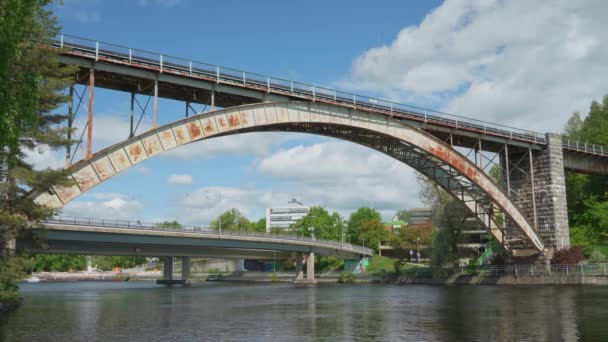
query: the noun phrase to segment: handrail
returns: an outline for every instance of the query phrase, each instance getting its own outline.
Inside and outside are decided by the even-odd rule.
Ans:
[[[107,58],[117,59],[130,65],[140,65],[157,68],[161,73],[177,73],[181,75],[201,77],[220,83],[253,88],[295,97],[305,98],[314,102],[328,102],[381,113],[394,117],[416,120],[428,124],[434,124],[499,136],[510,139],[521,140],[536,144],[546,144],[545,136],[541,133],[430,109],[356,94],[251,72],[177,57],[141,49],[135,49],[120,45],[102,42],[67,34],[60,34],[52,42],[50,46],[77,52],[96,59]],[[576,141],[571,142],[563,135],[563,149],[603,156],[608,156],[608,147]]]
[[[297,97],[304,97],[314,102],[319,101],[343,104],[365,110],[373,110],[392,116],[411,118],[427,123],[443,124],[457,128],[470,129],[483,133],[500,135],[510,138],[527,140],[534,143],[545,144],[544,134],[532,131],[434,110],[332,89],[313,85],[221,66],[203,62],[199,62],[169,55],[102,42],[66,34],[60,34],[51,45],[58,48],[67,49],[96,59],[103,58],[110,58],[119,60],[128,64],[142,65],[156,68],[162,73],[173,72],[189,76],[205,77],[220,83],[251,87]]]
[[[193,233],[203,235],[212,235],[221,238],[222,236],[235,237],[254,237],[274,239],[279,240],[298,241],[323,244],[340,247],[344,250],[349,250],[369,255],[372,255],[372,250],[368,248],[332,240],[321,239],[284,234],[276,234],[252,232],[224,230],[220,231],[212,229],[208,227],[194,226],[167,227],[160,223],[155,223],[136,221],[110,219],[88,218],[69,216],[54,216],[41,222],[44,224],[54,224],[73,225],[97,227],[124,229],[162,231]]]

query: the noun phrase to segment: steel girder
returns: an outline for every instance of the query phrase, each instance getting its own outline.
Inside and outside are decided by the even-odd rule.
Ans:
[[[501,226],[496,222],[496,213],[501,212],[511,220],[527,241],[538,253],[544,249],[543,244],[526,218],[503,190],[479,167],[444,142],[421,130],[385,116],[331,105],[306,102],[286,102],[282,103],[261,103],[240,106],[194,115],[154,129],[109,147],[95,154],[88,160],[84,160],[71,167],[75,185],[67,187],[55,186],[47,192],[34,195],[36,202],[53,207],[61,207],[89,189],[140,162],[165,151],[203,139],[246,132],[263,131],[285,131],[304,132],[341,138],[373,148],[407,164],[423,174],[463,202],[470,211],[505,248],[509,247]]]

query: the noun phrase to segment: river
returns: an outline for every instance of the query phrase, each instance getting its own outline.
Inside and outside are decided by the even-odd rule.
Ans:
[[[261,341],[339,341],[343,340],[366,341],[522,341],[608,341],[608,288],[574,287],[455,286],[325,285],[310,287],[287,284],[244,284],[206,283],[189,287],[168,288],[145,282],[73,282],[69,283],[51,283],[21,284],[25,304],[15,312],[0,314],[0,341],[216,341],[220,340]]]

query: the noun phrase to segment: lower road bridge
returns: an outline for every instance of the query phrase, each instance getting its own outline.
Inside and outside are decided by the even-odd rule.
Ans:
[[[297,269],[296,281],[304,280],[303,263],[306,258],[307,281],[314,281],[314,255],[330,256],[353,260],[372,255],[371,249],[346,243],[305,237],[247,232],[217,231],[202,227],[165,228],[158,224],[114,220],[67,217],[56,217],[43,222],[44,228],[31,229],[31,234],[18,238],[16,242],[17,249],[34,253],[55,254],[104,255],[123,255],[161,257],[164,261],[163,279],[158,282],[167,283],[183,283],[188,280],[190,272],[190,257],[236,258],[241,259],[282,260],[295,256]],[[172,278],[173,257],[182,257],[182,280],[176,280]]]

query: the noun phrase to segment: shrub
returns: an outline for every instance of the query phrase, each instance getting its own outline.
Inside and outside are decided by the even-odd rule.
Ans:
[[[18,300],[18,292],[16,291],[0,291],[0,304],[8,305],[12,305],[16,303]]]
[[[279,278],[277,273],[275,272],[273,272],[271,276],[271,281],[274,282],[279,282]]]
[[[338,279],[338,283],[348,283],[350,284],[355,283],[356,280],[355,275],[349,272],[341,272]]]
[[[593,249],[591,253],[588,258],[588,261],[591,263],[602,263],[606,261],[606,257],[601,251],[597,249]]]
[[[579,246],[572,246],[572,247],[555,252],[554,256],[552,260],[552,264],[557,265],[572,265],[579,264],[584,258],[583,251],[583,247]]]

